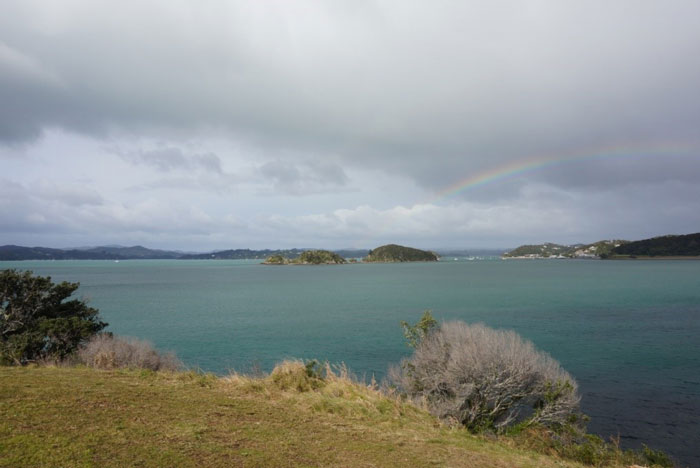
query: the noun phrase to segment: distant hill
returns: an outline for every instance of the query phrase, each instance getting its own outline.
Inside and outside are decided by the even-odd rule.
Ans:
[[[232,249],[205,253],[181,255],[179,258],[188,260],[195,259],[222,259],[226,260],[241,259],[265,259],[271,256],[278,255],[287,258],[297,258],[305,249],[292,249],[273,250],[269,249],[260,250],[240,249]]]
[[[545,258],[550,257],[563,256],[572,250],[572,246],[568,246],[551,243],[543,243],[545,244],[527,245],[523,245],[502,255],[505,257],[533,257],[535,258],[540,257]]]
[[[438,255],[433,252],[393,244],[389,244],[372,249],[364,260],[366,262],[403,262],[426,261],[438,261]]]
[[[310,249],[265,249],[261,250],[241,249],[233,249],[202,253],[185,253],[177,251],[150,249],[139,245],[130,247],[114,245],[91,247],[81,247],[66,249],[61,249],[41,247],[28,247],[13,245],[0,246],[0,261],[41,260],[116,260],[139,259],[183,259],[187,260],[204,259],[229,260],[248,259],[265,259],[274,255],[279,255],[288,259],[298,258],[303,252]],[[361,258],[367,254],[367,250],[351,249],[333,251],[333,253],[345,258]]]
[[[627,243],[614,248],[610,253],[610,257],[621,256],[646,256],[650,257],[665,256],[700,256],[700,232],[695,234],[679,235],[669,235],[636,241]]]
[[[551,243],[538,244],[534,245],[524,245],[503,254],[503,258],[600,258],[607,257],[615,247],[626,244],[629,241],[621,240],[602,240],[591,244],[585,244],[563,245]]]
[[[169,251],[149,249],[141,246],[125,247],[97,247],[82,249],[58,249],[39,247],[25,247],[13,245],[0,246],[0,261],[33,260],[104,260],[149,259],[162,259],[177,258],[181,256],[181,253]]]
[[[92,247],[81,247],[66,249],[61,249],[41,247],[27,247],[12,245],[0,246],[0,261],[39,260],[115,260],[138,259],[183,259],[187,260],[204,259],[229,260],[248,259],[265,259],[274,255],[279,255],[285,258],[292,259],[298,258],[303,252],[310,249],[265,249],[261,250],[241,249],[233,249],[201,253],[190,253],[146,248],[142,246],[134,246],[130,247],[115,245]],[[341,257],[348,258],[362,258],[367,254],[368,250],[350,249],[332,251]]]
[[[90,254],[109,256],[112,255],[127,259],[173,259],[182,257],[182,253],[171,251],[152,249],[137,245],[137,246],[127,247],[101,246],[82,250],[82,252]]]
[[[436,249],[433,251],[441,257],[500,257],[506,249]]]

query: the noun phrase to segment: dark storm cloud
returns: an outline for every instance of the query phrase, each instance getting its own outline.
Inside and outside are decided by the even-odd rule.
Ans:
[[[405,8],[382,2],[351,6],[345,2],[260,5],[242,2],[211,4],[187,11],[157,3],[139,3],[139,7],[122,3],[80,2],[58,8],[30,2],[5,3],[2,24],[2,86],[1,137],[8,141],[32,138],[49,125],[84,132],[103,132],[114,126],[147,132],[162,127],[192,131],[203,126],[221,127],[264,145],[335,152],[354,163],[401,170],[431,186],[444,182],[444,173],[432,169],[438,161],[449,173],[477,170],[525,156],[623,140],[696,139],[700,112],[700,61],[694,58],[700,38],[695,19],[700,12],[698,3],[673,1],[665,3],[637,2],[537,3],[435,4]]]

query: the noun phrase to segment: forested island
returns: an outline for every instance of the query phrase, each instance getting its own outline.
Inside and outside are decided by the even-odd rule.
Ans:
[[[362,259],[362,262],[373,263],[419,262],[432,261],[438,261],[439,257],[436,253],[419,249],[392,244],[381,246],[369,251],[367,256]],[[326,250],[308,250],[303,252],[296,258],[289,258],[279,254],[272,255],[266,258],[263,264],[270,265],[310,265],[333,264],[358,263],[354,257],[350,262],[336,253]]]
[[[310,250],[302,252],[298,257],[290,259],[280,254],[270,256],[262,263],[268,265],[310,265],[333,264],[343,264],[348,262],[343,257],[333,252],[326,250]]]
[[[370,251],[367,256],[362,260],[365,262],[434,262],[439,260],[439,256],[434,252],[392,244],[388,244],[376,248]]]

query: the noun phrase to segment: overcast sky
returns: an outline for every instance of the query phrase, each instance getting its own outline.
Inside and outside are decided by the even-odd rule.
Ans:
[[[3,0],[0,4],[0,243],[57,247],[115,244],[194,250],[297,247],[370,248],[390,241],[425,248],[501,248],[536,242],[591,242],[606,238],[640,239],[661,234],[700,232],[700,2],[696,1],[414,1],[61,1]],[[464,181],[465,190],[448,190]],[[508,168],[525,168],[508,176]]]

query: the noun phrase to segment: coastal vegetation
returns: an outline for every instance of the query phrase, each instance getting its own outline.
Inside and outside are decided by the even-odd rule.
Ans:
[[[669,235],[627,243],[616,247],[610,251],[607,257],[613,258],[620,257],[678,257],[682,256],[695,257],[700,256],[700,233],[684,235]]]
[[[700,257],[700,233],[682,235],[669,235],[636,241],[616,240],[603,240],[590,244],[561,245],[550,243],[531,245],[524,245],[503,254],[502,258],[596,258],[609,259],[671,257]]]
[[[394,244],[389,244],[370,250],[368,254],[362,261],[367,262],[404,262],[427,261],[438,261],[438,255],[433,252],[426,251]],[[262,264],[273,265],[309,265],[332,264],[358,263],[354,258],[349,262],[338,254],[327,250],[306,250],[300,254],[297,258],[288,258],[279,254],[268,256]]]
[[[559,245],[561,244],[548,243],[532,245],[524,245],[503,254],[503,258],[604,258],[609,255],[612,250],[617,247],[625,244],[629,241],[621,240],[603,240],[589,244]]]
[[[364,259],[365,262],[413,262],[438,261],[439,257],[436,253],[419,249],[392,244],[381,246],[369,251],[368,255]]]
[[[157,350],[148,342],[141,339],[116,337],[110,333],[98,333],[78,349],[76,355],[67,361],[99,369],[117,369],[121,368],[134,369],[142,369],[154,371],[175,371],[184,367],[181,361],[171,352],[161,352]]]
[[[575,380],[550,356],[535,349],[533,345],[512,331],[495,330],[480,324],[471,325],[461,322],[447,322],[439,325],[427,311],[414,327],[402,323],[410,345],[415,348],[413,355],[405,359],[390,371],[391,382],[412,400],[424,403],[431,413],[442,420],[454,422],[474,431],[487,430],[500,433],[517,424],[523,427],[538,425],[549,428],[571,426],[582,421],[579,406],[580,398]]]
[[[503,254],[503,257],[544,257],[544,258],[562,255],[570,251],[572,247],[568,246],[551,243],[543,243],[545,244],[523,245]]]
[[[272,255],[268,257],[267,257],[263,263],[263,264],[274,265],[284,265],[289,264],[289,259],[281,255]]]
[[[290,259],[278,254],[267,257],[263,264],[272,265],[310,265],[333,264],[342,264],[347,263],[345,259],[333,252],[325,250],[308,250],[303,252],[296,258]]]
[[[295,263],[306,265],[307,264],[317,265],[322,264],[341,264],[346,263],[346,260],[335,253],[327,250],[306,250],[295,261]]]
[[[88,306],[85,300],[69,299],[79,287],[79,283],[62,282],[57,284],[53,283],[50,277],[34,276],[31,271],[2,270],[0,274],[0,363],[23,365],[31,362],[51,360],[62,360],[75,352],[79,346],[106,327],[107,323],[101,321],[98,310]]]

